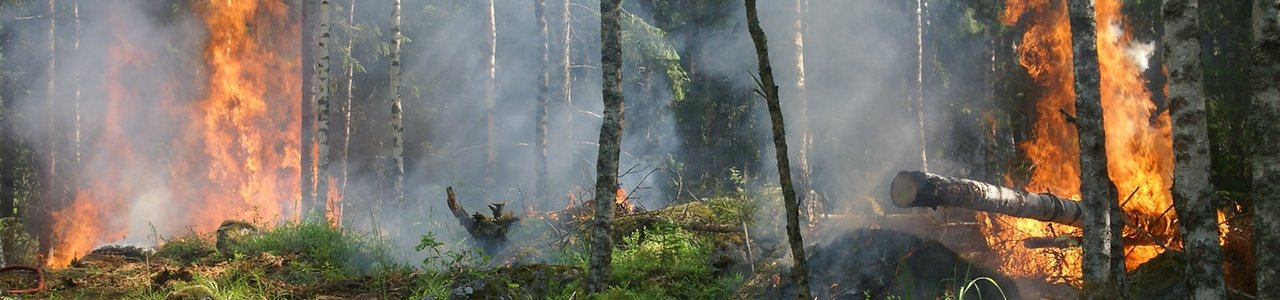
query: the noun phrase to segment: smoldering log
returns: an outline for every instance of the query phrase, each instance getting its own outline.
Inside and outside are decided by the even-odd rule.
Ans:
[[[960,207],[976,210],[1075,226],[1080,226],[1082,220],[1083,212],[1079,202],[1066,199],[1045,193],[1031,193],[967,179],[957,178],[916,171],[900,171],[893,180],[891,188],[891,197],[894,204],[899,207],[926,207],[935,208],[939,206]]]
[[[478,212],[468,215],[467,211],[459,205],[452,187],[446,187],[447,205],[453,215],[459,222],[477,241],[484,250],[489,253],[495,253],[506,245],[506,233],[511,226],[520,220],[512,213],[504,210],[505,203],[493,203],[488,206],[493,216],[487,216]]]

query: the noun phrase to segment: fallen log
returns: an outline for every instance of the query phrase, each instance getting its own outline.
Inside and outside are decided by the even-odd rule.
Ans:
[[[891,197],[894,204],[899,207],[926,207],[935,208],[939,206],[958,207],[1075,226],[1080,226],[1082,220],[1083,212],[1079,202],[1066,199],[1047,193],[1031,193],[971,180],[915,171],[900,171],[894,179],[891,188]]]

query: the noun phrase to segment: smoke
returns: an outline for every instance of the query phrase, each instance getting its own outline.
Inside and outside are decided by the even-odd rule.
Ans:
[[[497,60],[493,186],[484,186],[488,119],[484,105],[487,17],[483,1],[405,0],[403,6],[405,43],[402,56],[406,146],[406,204],[387,203],[386,171],[390,144],[386,40],[389,35],[390,4],[384,1],[357,2],[354,26],[346,23],[349,1],[333,1],[334,45],[345,47],[351,37],[355,66],[348,184],[343,204],[343,223],[358,228],[397,233],[401,251],[408,258],[419,233],[430,231],[445,242],[469,239],[444,206],[444,187],[453,186],[467,210],[482,210],[488,202],[503,202],[520,216],[525,210],[552,211],[564,208],[575,188],[592,189],[601,106],[597,7],[594,1],[575,1],[571,7],[572,103],[560,95],[561,1],[547,1],[546,14],[551,35],[549,189],[546,198],[537,198],[533,171],[535,112],[541,48],[531,1],[496,1]],[[217,224],[197,224],[190,216],[208,208],[173,187],[218,186],[201,178],[177,177],[176,160],[207,155],[179,145],[199,121],[190,118],[190,106],[209,93],[208,70],[203,54],[209,34],[194,8],[165,1],[134,0],[130,1],[80,1],[79,51],[70,48],[76,21],[64,12],[58,19],[57,70],[45,73],[48,52],[42,49],[49,22],[44,19],[17,19],[44,11],[41,2],[0,13],[0,28],[12,38],[2,43],[6,67],[17,63],[29,92],[8,99],[15,112],[7,123],[36,150],[38,156],[80,157],[72,179],[81,192],[66,192],[66,203],[78,196],[94,200],[96,222],[107,228],[94,243],[145,241],[153,228],[163,235],[180,234],[192,226],[206,230]],[[792,1],[764,1],[761,8],[763,23],[786,116],[791,154],[798,152],[802,122],[814,138],[809,158],[816,191],[830,212],[868,212],[871,201],[888,208],[888,180],[897,170],[918,168],[920,143],[931,147],[931,168],[952,168],[944,142],[920,140],[908,92],[913,79],[914,29],[907,3],[844,1],[811,3],[805,20],[806,118],[797,100]],[[753,45],[745,29],[745,13],[740,3],[705,5],[720,11],[697,12],[723,21],[714,28],[658,23],[665,13],[649,3],[627,3],[627,12],[668,31],[666,41],[680,56],[680,65],[695,82],[685,85],[685,98],[678,101],[667,74],[630,56],[625,70],[626,124],[621,165],[621,184],[638,204],[652,209],[686,197],[673,190],[672,181],[687,180],[672,164],[743,157],[758,158],[747,163],[715,165],[749,171],[762,184],[776,182],[768,117],[761,99],[754,95],[756,66]],[[976,101],[938,97],[925,108],[932,138],[944,138],[954,125],[952,116],[937,113]],[[677,114],[677,108],[703,104],[725,110],[728,103],[749,109],[728,120],[691,119]],[[334,51],[335,110],[345,98],[342,52]],[[255,34],[290,34],[262,23],[248,28]],[[951,86],[978,86],[979,78],[949,77]],[[44,83],[51,75],[57,84],[52,95],[45,95]],[[79,149],[68,132],[80,122]],[[58,136],[54,149],[47,148],[49,136]],[[282,212],[291,213],[293,204],[286,200]],[[53,212],[69,204],[57,203],[47,209]],[[704,121],[715,125],[677,127]],[[272,45],[290,53],[288,45]],[[212,167],[195,163],[187,168]]]

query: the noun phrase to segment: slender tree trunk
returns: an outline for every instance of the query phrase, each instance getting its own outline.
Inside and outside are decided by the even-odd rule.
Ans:
[[[1169,96],[1173,131],[1174,171],[1172,195],[1182,235],[1186,262],[1186,284],[1193,294],[1192,299],[1225,299],[1222,253],[1213,198],[1213,188],[1210,179],[1210,161],[1204,89],[1200,55],[1201,51],[1198,0],[1163,0],[1164,33],[1162,38],[1169,77]]]
[[[745,0],[746,7],[748,28],[756,50],[763,93],[766,99],[771,118],[778,171],[782,188],[786,213],[787,224],[786,228],[794,262],[793,273],[793,280],[796,284],[799,293],[797,299],[811,299],[808,276],[806,257],[800,229],[799,214],[799,205],[790,172],[789,159],[787,152],[786,137],[778,90],[773,77],[768,54],[767,40],[764,32],[760,25],[755,0]]]
[[[496,163],[496,107],[496,44],[497,40],[495,6],[494,0],[486,0],[487,20],[487,40],[486,73],[484,91],[487,126],[486,159],[485,164],[485,190],[492,197],[496,191],[495,175]]]
[[[314,140],[315,119],[313,115],[315,111],[315,87],[316,75],[314,71],[315,53],[315,32],[313,27],[315,6],[306,1],[301,1],[303,32],[302,62],[303,74],[301,106],[300,159],[300,189],[301,197],[299,203],[299,215],[305,217],[314,201],[315,197]]]
[[[799,110],[796,115],[799,122],[795,122],[800,140],[800,146],[797,152],[797,156],[800,172],[798,181],[803,194],[799,201],[805,204],[803,216],[810,225],[814,220],[814,216],[818,214],[821,208],[812,181],[812,173],[809,161],[809,151],[812,145],[812,136],[809,131],[808,105],[808,96],[806,82],[804,47],[804,19],[806,15],[805,0],[795,0],[794,7],[795,18],[792,25],[793,34],[792,41],[794,47],[796,78],[794,85],[797,94],[796,101]]]
[[[1257,299],[1280,299],[1280,253],[1275,249],[1280,249],[1280,186],[1280,126],[1276,122],[1280,117],[1280,0],[1255,0],[1252,29],[1255,40],[1253,71],[1252,121],[1253,125],[1253,196],[1256,258],[1257,266]]]
[[[329,184],[332,177],[329,169],[330,157],[330,106],[332,95],[330,80],[331,53],[329,45],[331,40],[330,31],[330,0],[320,0],[319,27],[317,49],[319,53],[315,69],[317,81],[314,86],[316,90],[317,106],[316,118],[318,127],[317,132],[318,161],[316,193],[311,213],[317,218],[324,220],[329,196]]]
[[[402,37],[401,26],[401,0],[393,0],[392,21],[392,42],[390,70],[390,80],[392,97],[391,118],[392,141],[393,147],[391,155],[392,164],[391,169],[391,176],[393,188],[393,199],[397,205],[404,205],[404,155],[403,132],[403,115],[401,94],[400,61]]]
[[[924,112],[923,75],[924,62],[923,33],[924,25],[923,21],[924,7],[923,0],[915,0],[915,27],[916,31],[915,80],[912,92],[912,99],[915,105],[918,128],[918,137],[920,140],[921,171],[928,172],[927,145],[926,128]]]
[[[573,148],[574,141],[573,136],[574,128],[573,124],[574,116],[572,96],[572,82],[571,65],[572,33],[571,20],[572,16],[570,6],[571,0],[562,0],[562,37],[561,69],[562,83],[562,89],[565,120],[564,131],[566,150],[573,154]]]
[[[608,278],[611,268],[612,243],[610,233],[613,219],[614,203],[618,186],[617,176],[624,119],[624,105],[621,38],[621,0],[602,0],[600,3],[601,25],[602,60],[604,117],[598,142],[597,175],[594,199],[595,213],[591,236],[591,251],[586,289],[587,293],[592,294],[605,291],[608,286]]]
[[[1100,79],[1096,41],[1096,26],[1093,0],[1069,0],[1069,12],[1072,37],[1076,106],[1076,126],[1079,136],[1082,202],[1085,207],[1083,229],[1084,235],[1083,252],[1083,277],[1086,287],[1086,299],[1102,299],[1118,297],[1122,291],[1125,270],[1122,243],[1123,217],[1119,208],[1116,189],[1108,174],[1100,90]]]
[[[73,163],[78,170],[81,160],[82,149],[81,140],[81,81],[80,72],[74,72],[73,77],[74,92],[73,115]],[[80,51],[80,45],[81,31],[79,13],[79,0],[73,1],[73,13],[75,30],[73,47],[77,57],[83,57]],[[74,186],[79,187],[78,183]]]
[[[549,52],[549,38],[546,14],[545,12],[546,0],[535,0],[534,8],[541,46],[540,51],[540,62],[538,76],[539,91],[537,97],[536,117],[538,123],[535,130],[535,162],[536,198],[540,201],[547,199],[548,193],[547,149],[548,143],[548,118],[550,91],[549,75],[550,71]]]
[[[48,134],[46,143],[48,154],[45,164],[46,171],[44,184],[48,186],[43,189],[48,193],[48,198],[57,201],[65,206],[66,200],[62,195],[58,177],[58,161],[57,138],[59,134],[55,116],[56,102],[57,45],[56,0],[48,0],[49,29],[48,36],[48,61],[46,73],[46,94]]]
[[[348,28],[347,35],[348,41],[344,54],[344,73],[346,77],[345,94],[345,98],[341,109],[342,117],[342,129],[341,134],[342,138],[339,150],[340,154],[339,163],[339,180],[338,189],[339,202],[342,203],[345,198],[348,179],[348,164],[351,129],[352,123],[351,117],[353,102],[355,61],[353,56],[354,44],[354,30]],[[354,26],[354,13],[356,6],[356,0],[351,0],[348,12],[348,26]]]

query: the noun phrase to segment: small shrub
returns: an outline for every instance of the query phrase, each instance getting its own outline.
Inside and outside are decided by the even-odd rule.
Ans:
[[[199,262],[203,262],[210,259],[216,259],[216,251],[209,241],[195,234],[189,235],[169,240],[164,240],[156,252],[156,256],[169,259],[182,264],[191,264]]]

